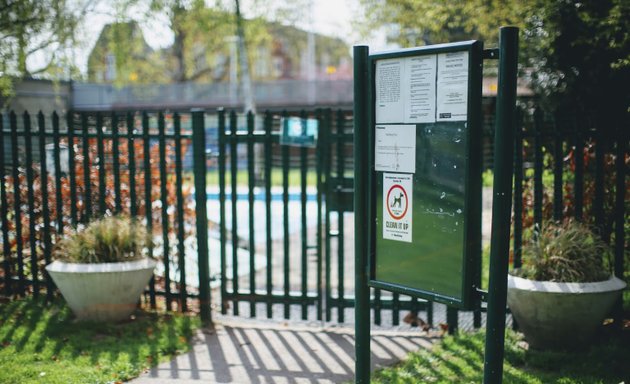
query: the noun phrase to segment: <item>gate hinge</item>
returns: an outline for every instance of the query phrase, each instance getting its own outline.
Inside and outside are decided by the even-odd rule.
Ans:
[[[483,52],[483,58],[486,59],[498,59],[499,57],[499,48],[494,48],[490,49],[484,49]]]
[[[479,297],[480,301],[485,302],[487,302],[488,291],[480,289],[481,288],[476,288],[475,290]]]

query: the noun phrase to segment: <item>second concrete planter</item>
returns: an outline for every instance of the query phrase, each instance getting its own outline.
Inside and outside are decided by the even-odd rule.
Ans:
[[[509,275],[507,303],[522,332],[531,347],[539,349],[550,349],[569,348],[586,344],[592,337],[627,284],[621,280],[614,277],[606,281],[589,283],[562,283],[535,281]]]

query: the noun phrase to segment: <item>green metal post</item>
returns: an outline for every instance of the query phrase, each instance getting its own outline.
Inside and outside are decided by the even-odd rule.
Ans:
[[[175,112],[173,119],[175,142],[175,164],[176,184],[179,188],[176,188],[177,212],[177,246],[178,264],[180,275],[180,287],[179,296],[180,304],[179,308],[181,312],[187,312],[187,288],[186,275],[185,252],[185,234],[184,221],[185,217],[184,208],[184,201],[182,188],[183,184],[182,163],[182,146],[181,123],[180,115]]]
[[[126,118],[128,150],[128,169],[129,173],[128,184],[130,203],[130,215],[134,218],[137,214],[137,205],[136,182],[136,175],[135,164],[136,160],[134,138],[134,117],[132,113],[128,111]]]
[[[70,208],[71,222],[73,227],[76,227],[78,223],[77,196],[76,177],[75,152],[74,117],[72,111],[68,111],[66,116],[68,140],[68,159],[69,161],[68,166],[69,170],[68,175],[68,180],[70,188]]]
[[[392,298],[392,325],[396,326],[399,325],[400,304],[400,299],[399,294],[395,293],[393,293]]]
[[[307,320],[308,310],[306,301],[307,299],[307,292],[308,270],[307,265],[308,261],[307,256],[307,212],[306,208],[307,200],[306,192],[307,184],[307,153],[305,147],[300,147],[300,196],[301,218],[301,296],[302,300],[301,311],[302,320]],[[302,124],[306,124],[306,113],[303,109],[300,115]]]
[[[316,279],[317,289],[317,321],[323,321],[323,300],[324,296],[322,280],[323,276],[322,271],[322,223],[323,217],[322,212],[323,202],[322,195],[323,191],[322,174],[322,169],[323,149],[320,141],[318,141],[316,149],[316,167],[317,211],[316,249],[317,261],[317,274]],[[316,117],[318,121],[318,125],[322,126],[323,114],[319,109],[316,113]]]
[[[583,124],[578,118],[574,125],[575,133],[575,139],[574,159],[575,163],[574,178],[574,204],[575,210],[574,214],[576,220],[581,221],[583,220],[584,197],[584,153],[585,139],[583,131]]]
[[[250,111],[246,114],[247,134],[247,153],[248,175],[248,213],[249,235],[249,290],[252,297],[250,301],[250,317],[256,317],[256,299],[255,301],[256,287],[255,260],[255,246],[254,211],[254,191],[255,183],[254,160],[254,114]]]
[[[447,307],[447,315],[448,333],[452,335],[455,334],[458,328],[458,310],[455,308],[451,307]]]
[[[30,263],[32,279],[33,294],[36,299],[39,295],[39,273],[37,247],[37,241],[35,236],[36,228],[35,206],[34,183],[32,136],[33,134],[31,124],[30,115],[25,111],[23,115],[24,131],[25,164],[26,172],[26,182],[28,211],[29,239],[31,254]]]
[[[39,141],[40,163],[40,184],[42,200],[40,209],[43,219],[43,230],[44,244],[43,251],[46,264],[51,263],[52,246],[50,228],[50,212],[49,208],[48,179],[48,173],[46,161],[46,134],[45,119],[41,110],[38,114]],[[46,284],[46,300],[50,302],[53,298],[54,288],[53,283],[49,275],[44,272],[44,276]],[[56,173],[56,178],[60,178],[60,174]]]
[[[21,189],[19,160],[18,153],[19,149],[18,144],[17,117],[14,111],[11,111],[9,115],[12,152],[12,178],[13,176],[14,216],[15,228],[14,230],[16,242],[16,251],[18,279],[18,293],[23,297],[25,290],[26,278],[24,274],[23,245],[22,240],[22,203],[20,196]]]
[[[193,150],[194,176],[196,211],[196,221],[199,279],[199,295],[201,319],[205,323],[211,323],[211,308],[209,282],[209,273],[208,230],[206,181],[205,124],[204,118],[205,111],[193,108],[192,112],[193,140]]]
[[[290,258],[290,251],[289,218],[289,155],[289,147],[286,145],[282,145],[281,148],[282,174],[282,184],[283,224],[283,281],[284,305],[283,314],[285,319],[289,319],[290,315]],[[282,116],[285,120],[288,116],[284,110]]]
[[[150,136],[149,117],[146,111],[142,113],[142,127],[143,147],[144,185],[144,205],[147,229],[148,233],[152,233],[153,224],[152,207],[152,181]],[[153,275],[149,283],[150,304],[152,309],[156,309],[155,275]],[[148,254],[151,258],[153,255],[153,246],[151,241],[148,248]]]
[[[11,248],[9,242],[9,221],[7,199],[7,191],[5,181],[5,165],[4,161],[5,157],[5,151],[4,139],[5,134],[3,121],[5,116],[0,113],[0,150],[2,150],[0,157],[0,216],[2,228],[2,235],[3,251],[5,256],[3,262],[5,280],[4,289],[4,293],[7,297],[12,294],[12,284],[11,277],[13,277],[11,270],[11,261],[8,256],[11,252]],[[14,148],[12,152],[16,152]]]
[[[354,165],[354,196],[355,242],[355,384],[367,384],[370,380],[370,302],[367,271],[368,241],[367,193],[369,189],[367,183],[369,170],[368,161],[368,120],[369,103],[368,92],[368,60],[369,48],[365,46],[354,46]]]
[[[338,273],[337,277],[338,291],[338,322],[341,323],[345,322],[345,267],[344,236],[345,232],[344,219],[344,208],[341,202],[341,197],[343,186],[345,170],[345,160],[344,151],[345,143],[343,139],[344,131],[344,120],[342,112],[338,110],[336,122],[336,140],[337,162],[336,166],[337,182],[336,189],[333,193],[337,195],[339,202],[337,205],[338,228],[337,235],[337,261]]]
[[[237,159],[238,155],[237,146],[237,119],[235,111],[231,111],[229,118],[230,132],[230,159],[231,191],[231,208],[232,230],[231,241],[232,239],[232,290],[233,298],[233,315],[239,316],[239,304],[238,297],[239,293],[238,258],[238,245],[239,239],[238,235],[237,204],[238,200],[237,189]]]
[[[523,220],[522,216],[523,208],[523,178],[524,180],[523,164],[524,160],[523,155],[523,124],[522,111],[517,110],[517,126],[515,132],[515,140],[514,145],[515,149],[514,160],[514,210],[514,240],[513,245],[514,255],[513,268],[519,268],[522,264],[521,258],[523,238]]]
[[[325,183],[323,186],[326,196],[325,212],[324,221],[325,242],[324,246],[325,258],[324,266],[325,292],[325,317],[326,321],[331,321],[332,315],[332,307],[331,266],[331,219],[330,195],[331,165],[331,154],[330,147],[332,142],[331,138],[332,110],[326,110],[324,122],[321,132],[320,144],[324,150],[322,155],[323,161],[323,170]]]
[[[620,122],[617,128],[617,149],[615,164],[616,172],[615,213],[615,234],[614,247],[615,251],[614,266],[615,276],[621,279],[624,275],[625,235],[624,237],[625,222],[626,180],[626,170],[625,155],[627,150],[628,134],[627,130]],[[614,314],[615,324],[621,324],[623,312],[623,300],[620,296],[615,305]]]
[[[84,184],[83,196],[84,202],[84,209],[82,217],[82,222],[86,224],[89,220],[92,213],[92,207],[91,180],[90,175],[91,165],[88,132],[89,128],[88,127],[87,116],[85,112],[81,112],[82,141],[83,164]]]
[[[553,219],[559,221],[563,218],[563,193],[564,195],[563,186],[563,161],[564,157],[563,146],[563,136],[561,132],[562,128],[560,125],[560,116],[556,115],[554,131],[555,131],[554,140],[554,186],[553,209]],[[521,125],[519,123],[519,131]]]
[[[98,167],[99,171],[98,175],[99,179],[99,191],[98,195],[99,199],[98,204],[98,216],[102,216],[105,215],[107,209],[106,200],[107,190],[108,188],[106,182],[107,181],[106,174],[106,162],[104,150],[104,133],[103,118],[100,112],[96,112],[96,123],[97,147]],[[83,171],[90,173],[87,168]]]
[[[116,113],[112,111],[111,118],[111,124],[112,146],[112,154],[113,172],[115,200],[115,212],[119,214],[122,210],[121,185],[120,164],[120,156],[119,143],[120,139],[119,134],[119,126],[118,117]]]
[[[167,311],[171,311],[172,307],[171,302],[171,289],[170,266],[170,252],[169,229],[169,218],[168,214],[169,204],[168,199],[166,159],[165,119],[163,112],[158,112],[159,156],[159,167],[160,189],[161,213],[162,237],[163,237],[162,244],[163,253],[162,258],[164,269],[164,275],[165,299]]]
[[[265,249],[267,265],[266,270],[266,281],[267,307],[267,318],[271,319],[273,315],[272,310],[272,291],[273,287],[272,278],[272,254],[272,238],[271,233],[272,227],[271,214],[272,216],[271,203],[272,152],[271,132],[272,130],[272,121],[273,117],[269,111],[265,112],[264,129],[264,158],[265,204],[265,211],[266,213],[265,222],[266,233],[265,237],[266,245]]]
[[[218,113],[218,124],[219,147],[219,174],[220,228],[220,260],[221,270],[220,274],[221,294],[221,314],[227,314],[227,279],[226,272],[227,264],[226,245],[227,241],[226,224],[226,148],[226,142],[225,131],[226,127],[225,118],[225,111],[219,108]]]
[[[484,368],[484,384],[498,384],[502,382],[505,331],[505,321],[507,289],[507,276],[509,260],[511,207],[515,118],[516,88],[518,53],[518,27],[501,27],[499,43],[500,47],[496,124],[494,147],[495,151],[494,167],[493,207],[491,241],[490,268]]]
[[[544,117],[541,108],[537,108],[534,112],[534,136],[533,140],[534,144],[534,224],[541,228],[542,228],[543,213],[543,145],[543,121]]]
[[[52,115],[53,135],[53,144],[54,148],[53,152],[54,156],[55,189],[56,211],[57,233],[59,237],[63,233],[63,207],[62,188],[61,184],[62,176],[60,158],[60,143],[59,120],[59,115],[54,111]]]

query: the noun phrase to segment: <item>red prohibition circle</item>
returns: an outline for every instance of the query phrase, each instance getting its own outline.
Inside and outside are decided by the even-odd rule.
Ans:
[[[387,194],[386,202],[388,212],[393,219],[398,220],[402,219],[406,214],[409,205],[408,203],[408,199],[407,194],[405,190],[402,186],[398,184],[394,184],[389,190]],[[405,208],[402,214],[400,215],[396,215],[391,211],[389,203],[389,198],[391,194],[394,189],[401,189],[405,198]]]

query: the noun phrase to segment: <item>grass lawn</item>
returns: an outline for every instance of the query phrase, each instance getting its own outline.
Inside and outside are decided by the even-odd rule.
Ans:
[[[43,300],[25,299],[0,305],[0,383],[117,383],[137,376],[149,367],[187,350],[194,330],[200,326],[199,318],[176,314],[154,313],[142,311],[137,311],[135,319],[120,324],[88,323],[75,322],[69,309],[60,299],[48,305]]]
[[[291,168],[288,173],[289,177],[288,182],[289,187],[299,187],[301,184],[301,173],[299,169]],[[283,186],[283,174],[281,169],[273,167],[271,175],[271,186]],[[217,170],[207,171],[206,178],[206,184],[209,186],[219,186],[219,173]],[[248,187],[248,171],[240,168],[237,172],[237,185],[241,187]],[[315,186],[317,182],[317,174],[315,170],[309,169],[306,174],[307,184],[309,186]],[[231,185],[231,171],[226,171],[226,185],[229,189]]]
[[[557,352],[525,350],[518,334],[508,330],[506,340],[506,351],[504,363],[504,384],[618,384],[630,378],[630,331],[625,331],[615,336],[611,335],[602,336],[598,342],[589,349],[564,352]],[[443,384],[462,383],[481,383],[483,379],[483,368],[484,332],[476,333],[461,333],[454,336],[448,336],[431,351],[422,351],[410,354],[405,361],[394,367],[376,371],[371,383],[439,383]]]

